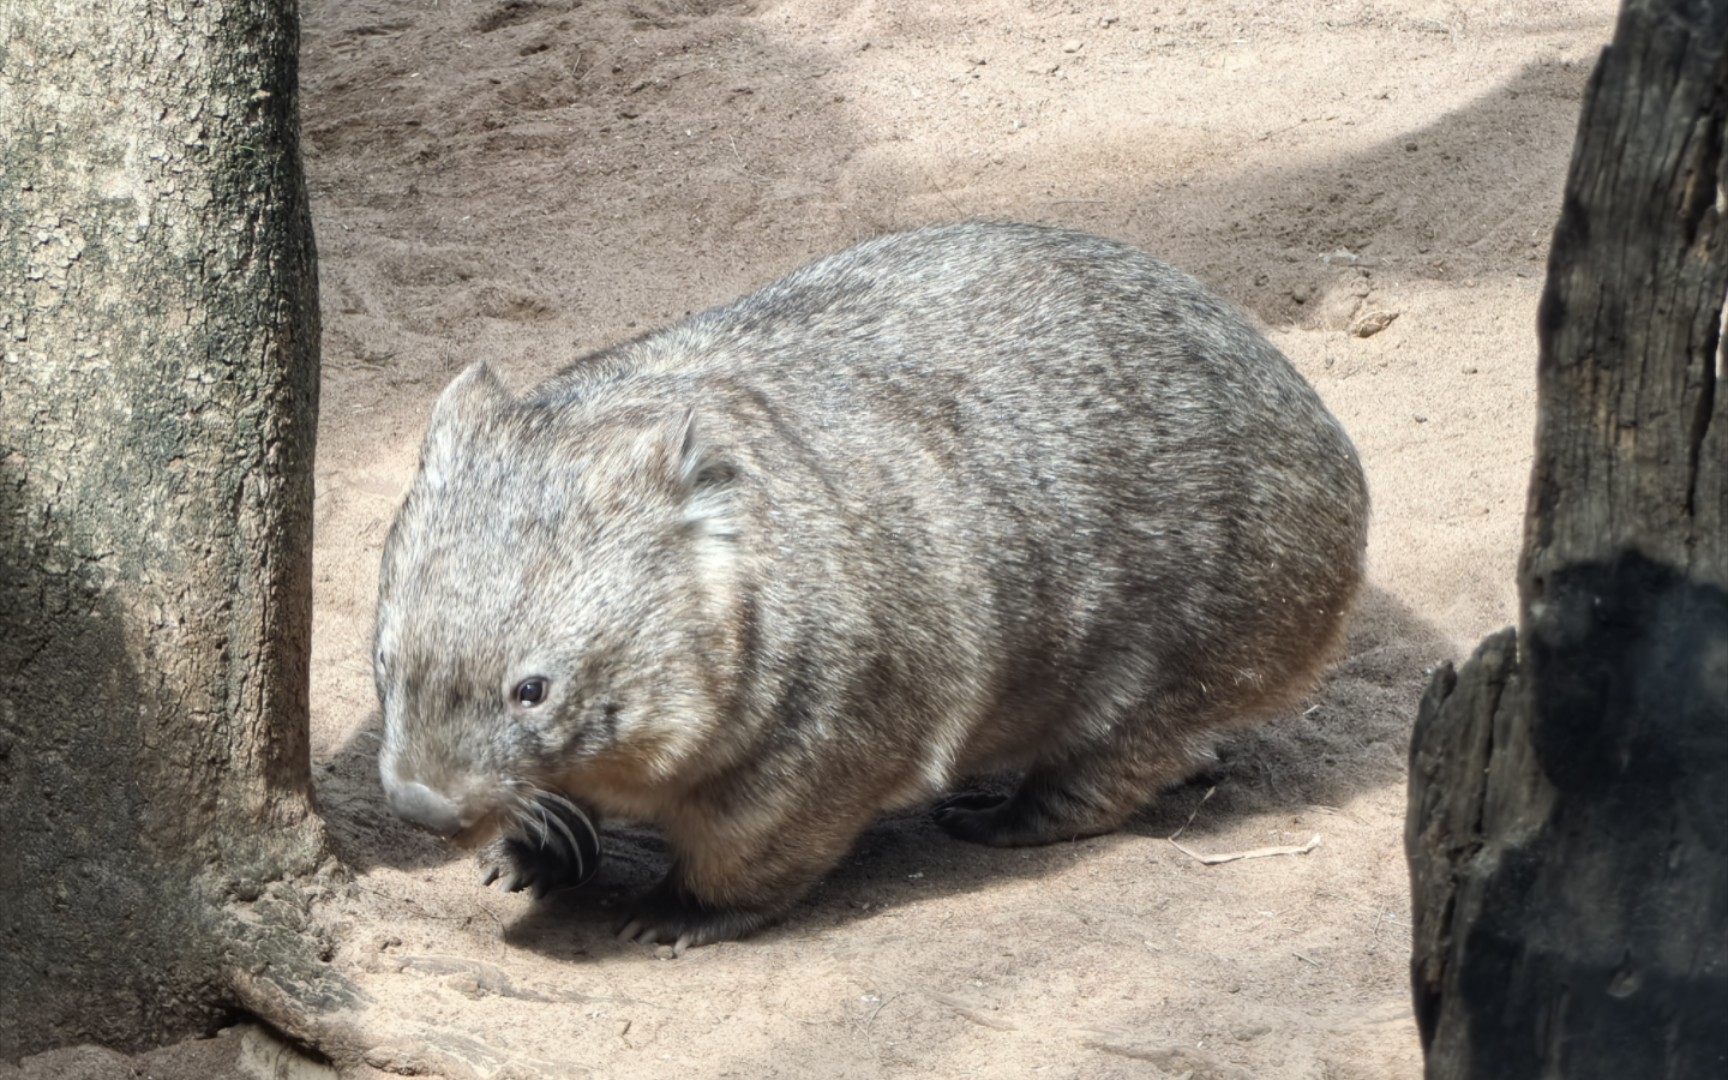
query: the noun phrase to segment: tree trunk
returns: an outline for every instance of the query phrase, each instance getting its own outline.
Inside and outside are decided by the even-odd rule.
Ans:
[[[83,1039],[128,1049],[207,1027],[236,1001],[234,972],[292,971],[298,949],[265,913],[270,883],[313,872],[324,858],[323,834],[311,807],[307,737],[311,530],[318,335],[314,255],[297,134],[297,16],[292,0],[2,0],[0,13],[0,407],[0,953],[0,1059]]]
[[[1414,991],[1429,1078],[1508,1076],[1689,1078],[1728,1075],[1728,671],[1728,406],[1719,340],[1728,266],[1723,183],[1728,177],[1728,3],[1630,0],[1588,90],[1539,315],[1539,428],[1522,566],[1520,630],[1488,638],[1461,671],[1440,670],[1422,703],[1413,742],[1407,845],[1415,896]]]

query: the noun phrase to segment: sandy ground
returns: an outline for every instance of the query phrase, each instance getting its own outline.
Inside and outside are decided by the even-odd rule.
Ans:
[[[1534,310],[1583,85],[1614,14],[1608,0],[1068,3],[1016,0],[918,4],[905,0],[305,0],[304,127],[321,256],[325,341],[318,512],[313,751],[321,804],[357,887],[332,902],[345,964],[402,1024],[367,1075],[415,1070],[454,1077],[1409,1078],[1421,1072],[1407,992],[1408,888],[1402,849],[1405,744],[1427,670],[1515,618],[1514,574],[1533,426]],[[920,813],[886,819],[781,928],[671,960],[607,935],[618,905],[659,874],[666,853],[647,832],[615,833],[598,883],[539,903],[480,889],[470,861],[392,821],[375,780],[368,646],[378,553],[435,394],[466,362],[485,357],[521,388],[582,353],[751,290],[810,258],[887,229],[969,217],[1071,225],[1131,242],[1191,271],[1254,316],[1318,389],[1361,447],[1375,496],[1369,590],[1342,661],[1301,710],[1225,747],[1217,769],[1165,796],[1119,835],[1034,851],[980,850],[949,840]],[[71,1050],[26,1062],[23,1076],[215,1076],[240,1069],[232,1036],[132,1059]],[[1165,839],[1192,816],[1181,841],[1198,852],[1321,842],[1309,854],[1204,866]],[[1350,330],[1375,314],[1396,318],[1368,338]]]

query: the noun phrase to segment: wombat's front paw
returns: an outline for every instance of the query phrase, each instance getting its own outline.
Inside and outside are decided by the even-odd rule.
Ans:
[[[590,816],[572,806],[542,801],[537,805],[545,814],[533,813],[517,831],[501,833],[481,852],[482,885],[498,882],[502,891],[511,892],[529,888],[536,900],[556,889],[580,885],[593,876],[601,860],[599,836]]]
[[[619,939],[647,944],[669,943],[680,957],[688,948],[744,937],[774,921],[774,913],[769,911],[714,907],[692,897],[668,879],[656,886],[637,903],[616,931]]]

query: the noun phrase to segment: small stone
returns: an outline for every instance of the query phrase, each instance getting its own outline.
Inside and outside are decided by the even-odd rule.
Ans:
[[[1064,53],[1073,54],[1078,52],[1083,48],[1084,42],[1078,39],[1070,39],[1064,43],[1063,49]]]
[[[1375,310],[1364,313],[1351,322],[1348,328],[1350,334],[1359,338],[1370,337],[1384,330],[1398,317],[1399,313],[1394,311]]]

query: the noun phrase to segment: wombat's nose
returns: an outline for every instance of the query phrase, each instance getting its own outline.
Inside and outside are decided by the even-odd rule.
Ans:
[[[398,816],[442,836],[449,836],[461,830],[462,824],[458,808],[454,802],[419,782],[407,782],[387,787],[388,804]]]

